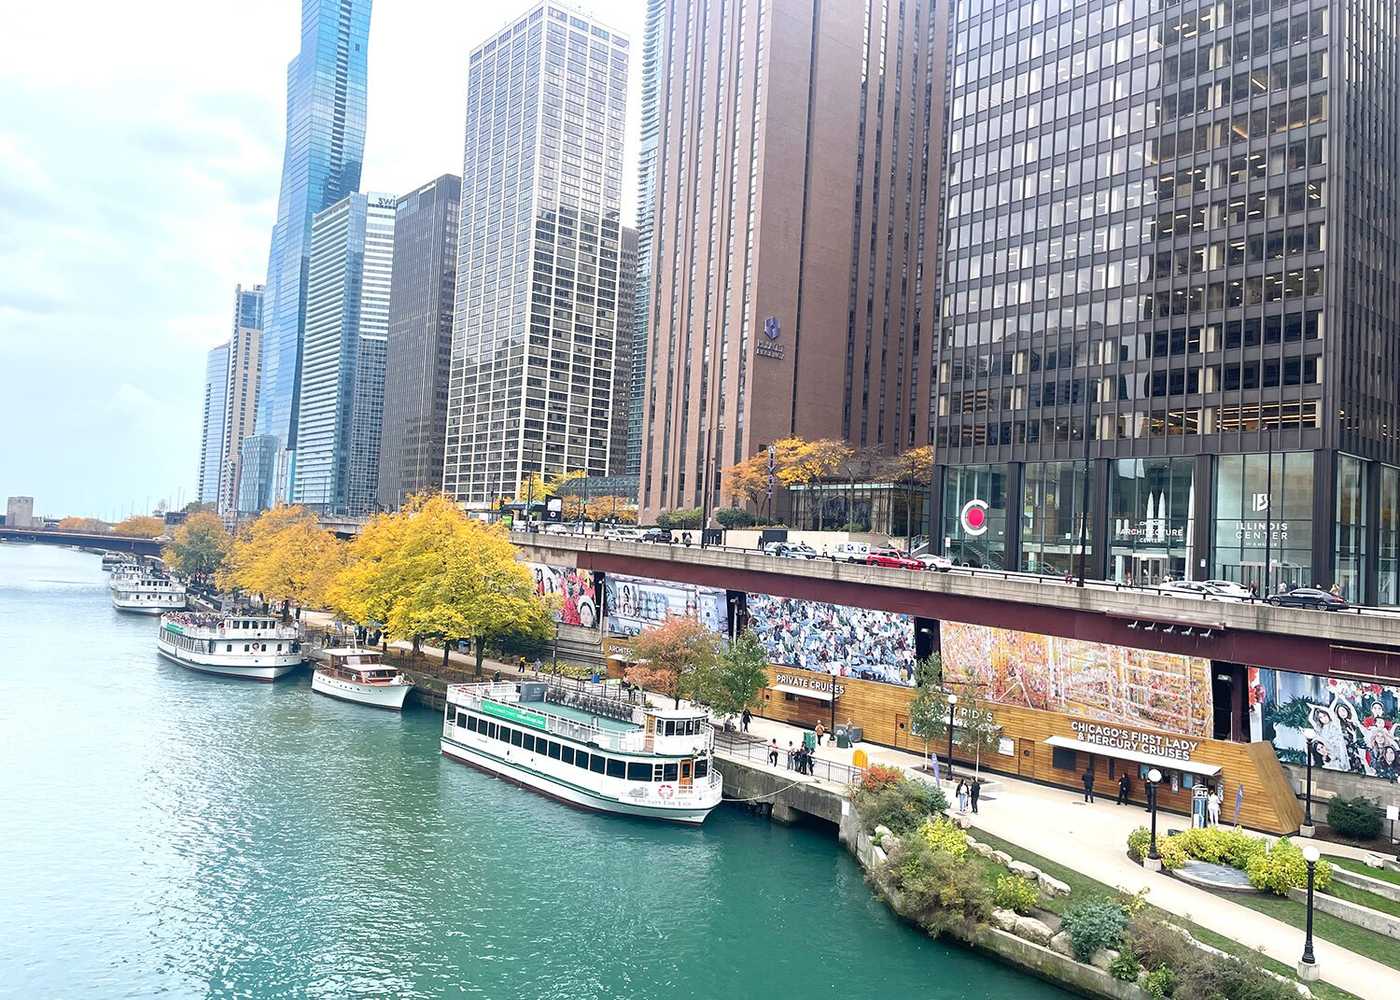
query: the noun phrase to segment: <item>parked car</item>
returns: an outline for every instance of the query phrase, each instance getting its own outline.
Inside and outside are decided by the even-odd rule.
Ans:
[[[951,559],[936,554],[925,554],[914,557],[924,569],[931,571],[947,572],[953,568],[954,564]]]
[[[818,553],[810,546],[803,543],[779,542],[769,542],[764,545],[762,550],[765,554],[776,557],[813,559],[818,558]]]
[[[1323,590],[1307,587],[1297,587],[1284,593],[1271,595],[1266,598],[1267,604],[1277,607],[1289,607],[1308,608],[1327,611],[1341,611],[1350,607],[1346,601]]]
[[[1217,597],[1238,600],[1248,600],[1254,597],[1253,591],[1238,582],[1223,580],[1207,580],[1202,582],[1210,593]]]
[[[602,530],[602,536],[606,539],[610,540],[629,541],[637,541],[641,536],[641,532],[634,528],[618,527],[609,527]]]
[[[918,570],[924,568],[923,564],[916,559],[896,549],[890,548],[870,549],[866,561],[867,565]]]
[[[1197,581],[1165,581],[1158,586],[1158,590],[1168,596],[1183,597],[1199,599],[1206,599],[1211,596],[1204,583]]]
[[[834,560],[852,563],[866,563],[870,550],[870,544],[863,542],[848,542],[840,542],[831,549],[831,556]]]
[[[640,537],[640,542],[670,544],[673,540],[671,530],[657,527],[652,527],[643,531]]]

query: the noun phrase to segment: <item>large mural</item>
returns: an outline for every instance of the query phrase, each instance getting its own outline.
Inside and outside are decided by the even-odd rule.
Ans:
[[[591,571],[557,567],[532,562],[529,566],[534,577],[536,592],[543,597],[552,594],[560,595],[561,604],[554,619],[562,624],[594,628],[598,626],[598,606],[596,589]]]
[[[1298,764],[1306,763],[1303,729],[1315,730],[1314,764],[1323,768],[1395,781],[1400,780],[1400,689],[1372,683],[1261,668],[1249,668],[1251,738],[1271,741],[1280,760]]]
[[[912,686],[915,651],[913,619],[908,615],[751,593],[747,595],[750,628],[766,648],[773,664],[813,671]]]
[[[1200,658],[1000,628],[945,621],[940,626],[944,678],[956,683],[975,682],[980,696],[994,703],[1037,709],[1207,739],[1212,733],[1211,679],[1210,661]]]
[[[668,615],[693,617],[723,636],[729,630],[725,590],[608,573],[605,577],[606,619],[608,632],[613,636],[630,637],[661,624]]]

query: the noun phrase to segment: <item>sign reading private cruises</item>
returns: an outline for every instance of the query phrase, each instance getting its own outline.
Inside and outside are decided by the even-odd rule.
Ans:
[[[1108,725],[1078,720],[1070,720],[1071,726],[1080,740],[1109,748],[1127,750],[1184,761],[1189,761],[1193,752],[1199,745],[1199,741],[1185,738],[1145,732]]]
[[[796,675],[784,673],[775,673],[775,684],[808,689],[824,693],[830,694],[832,689],[832,682],[823,675],[804,674]],[[843,697],[845,690],[844,685],[835,684],[835,698]]]

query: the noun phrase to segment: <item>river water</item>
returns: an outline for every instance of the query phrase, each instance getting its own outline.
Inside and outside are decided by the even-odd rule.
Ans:
[[[776,998],[1049,998],[1065,994],[960,948],[930,940],[892,918],[864,885],[858,867],[827,832],[777,826],[724,806],[699,830],[578,812],[441,758],[436,714],[413,708],[400,717],[312,695],[307,673],[268,686],[195,674],[157,658],[154,619],[115,612],[97,556],[54,547],[0,544],[0,976],[0,997],[197,997]]]

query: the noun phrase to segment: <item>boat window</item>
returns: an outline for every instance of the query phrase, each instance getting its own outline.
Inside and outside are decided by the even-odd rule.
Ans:
[[[478,731],[478,720],[473,716],[464,716],[467,720],[466,724],[469,731],[475,732]]]
[[[590,771],[600,774],[604,773],[606,759],[600,755],[594,754],[590,756],[589,767]]]
[[[535,751],[535,737],[531,734],[523,734],[522,744],[521,744],[526,751],[533,752]]]
[[[512,729],[510,733],[510,741],[512,745],[518,747],[522,746],[522,731]]]
[[[607,763],[607,776],[615,778],[624,778],[626,769],[624,760],[608,758]]]
[[[666,763],[664,767],[663,779],[669,782],[673,782],[677,780],[678,774],[678,765],[675,763]]]
[[[561,760],[567,764],[574,764],[574,749],[569,746],[565,745],[560,747]]]
[[[704,758],[698,758],[695,763],[694,775],[697,779],[705,777],[708,772],[708,761]]]
[[[226,644],[226,652],[232,652],[233,648],[232,644]]]
[[[279,642],[276,647],[276,651],[280,653],[283,651],[283,644]]]
[[[652,766],[647,763],[628,762],[627,767],[627,780],[638,782],[649,782],[651,778]]]
[[[457,715],[455,706],[450,704],[447,706],[447,714],[446,716],[448,724],[452,724],[455,720]]]
[[[548,744],[548,756],[553,759],[560,759],[561,753],[561,746],[557,742],[549,741]]]
[[[243,651],[245,652],[249,652],[250,650],[250,644],[243,644]]]
[[[513,730],[509,727],[502,725],[497,725],[497,737],[500,741],[508,743],[510,742]]]
[[[483,731],[485,731],[488,738],[495,739],[497,735],[496,724],[488,721],[483,723]]]

